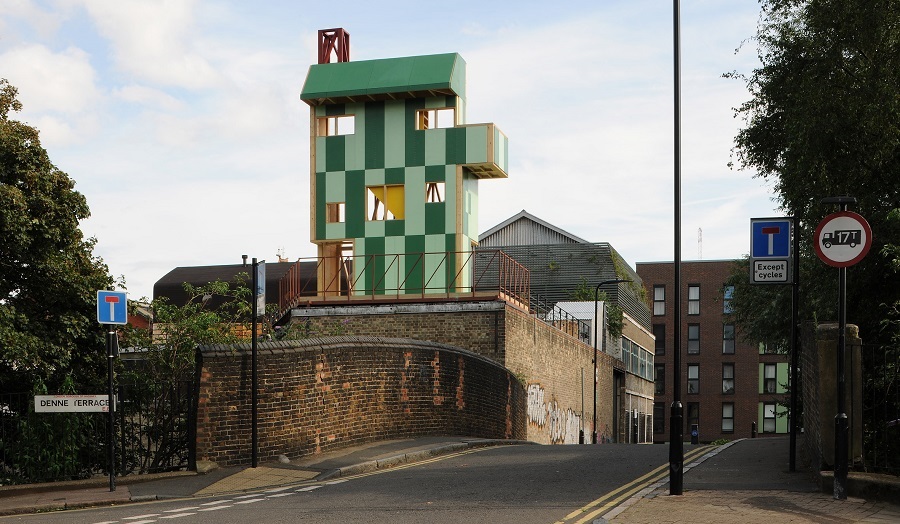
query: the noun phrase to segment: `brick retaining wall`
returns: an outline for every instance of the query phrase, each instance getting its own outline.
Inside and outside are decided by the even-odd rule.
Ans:
[[[426,435],[460,435],[488,438],[524,439],[526,435],[526,394],[522,385],[506,368],[471,352],[442,344],[407,339],[345,336],[297,341],[260,343],[258,348],[259,396],[259,459],[272,460],[282,453],[292,458],[370,441]],[[197,424],[197,460],[209,460],[224,466],[251,462],[250,344],[201,347],[198,353],[199,385]]]

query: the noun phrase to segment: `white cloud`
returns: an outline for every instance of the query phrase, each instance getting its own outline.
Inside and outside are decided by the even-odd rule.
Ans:
[[[117,97],[125,101],[137,104],[141,106],[147,106],[161,110],[170,112],[181,111],[185,109],[185,104],[180,100],[169,94],[164,91],[140,85],[127,85],[114,90],[112,94]]]
[[[194,25],[193,10],[196,2],[188,0],[132,0],[125,2],[118,0],[85,0],[83,5],[96,24],[101,34],[110,40],[116,64],[121,70],[132,74],[139,79],[163,85],[195,89],[214,87],[218,79],[215,69],[197,49],[198,44],[194,38]]]
[[[36,113],[49,111],[71,115],[81,113],[89,109],[101,95],[95,83],[95,72],[86,53],[78,48],[70,47],[60,53],[55,53],[45,46],[36,44],[20,45],[0,55],[0,69],[10,82],[19,88],[20,99],[28,111]]]

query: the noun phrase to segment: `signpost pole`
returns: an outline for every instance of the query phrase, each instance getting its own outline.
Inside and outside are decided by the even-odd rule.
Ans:
[[[856,204],[856,198],[845,196],[821,199],[823,204],[838,204],[841,211],[828,216],[819,223],[814,239],[814,245],[818,256],[827,264],[839,268],[839,290],[838,307],[839,327],[836,365],[837,383],[837,413],[835,417],[835,444],[833,499],[838,500],[847,499],[846,489],[849,465],[849,432],[845,390],[846,316],[846,271],[848,266],[858,263],[867,253],[871,246],[872,238],[871,228],[862,216],[847,211],[848,204]]]
[[[799,240],[800,236],[799,221],[795,216],[792,220],[793,227],[792,304],[791,339],[790,402],[790,432],[789,471],[796,472],[796,456],[797,434],[799,423],[799,414],[798,398],[800,385],[799,376],[799,362],[800,340],[799,316],[800,256]]]
[[[115,482],[115,439],[114,374],[115,342],[116,333],[112,325],[105,325],[107,331],[106,336],[108,383],[108,457],[109,479],[109,491],[113,493],[116,489]]]
[[[257,296],[256,296],[258,284],[258,262],[255,256],[252,260],[252,288],[254,294],[252,300],[251,343],[251,387],[252,391],[251,396],[251,460],[253,469],[258,466],[258,378],[257,355],[257,317],[258,313]]]

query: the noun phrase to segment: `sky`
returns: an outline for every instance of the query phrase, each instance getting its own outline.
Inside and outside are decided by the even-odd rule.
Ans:
[[[291,260],[316,255],[309,238],[309,107],[298,98],[309,67],[316,62],[317,30],[343,27],[350,35],[350,60],[459,52],[467,64],[467,123],[495,123],[509,138],[509,178],[480,183],[479,230],[483,232],[523,210],[590,242],[608,242],[630,263],[674,259],[674,156],[673,3],[665,0],[541,1],[496,2],[344,1],[340,2],[208,0],[3,0],[0,4],[0,76],[18,88],[24,109],[12,117],[36,127],[53,163],[72,178],[90,206],[92,216],[81,223],[85,236],[97,238],[96,251],[116,278],[123,275],[130,298],[152,297],[153,284],[175,267],[242,263],[241,254],[276,262],[278,252]],[[756,0],[681,0],[681,85],[682,99],[681,249],[683,260],[735,259],[749,252],[750,218],[781,216],[770,186],[751,171],[731,168],[733,140],[743,123],[733,109],[750,98],[742,81],[722,77],[728,71],[748,74],[759,65],[754,41],[760,8]]]

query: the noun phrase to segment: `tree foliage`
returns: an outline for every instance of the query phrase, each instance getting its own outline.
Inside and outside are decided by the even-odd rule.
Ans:
[[[78,222],[90,215],[85,197],[74,189],[75,182],[66,174],[53,165],[46,150],[41,146],[37,129],[11,118],[22,107],[17,98],[17,89],[0,78],[0,390],[58,392],[69,379],[85,392],[101,390],[105,378],[103,329],[96,321],[96,290],[109,288],[113,282],[104,263],[93,254],[94,240],[84,238]]]
[[[890,218],[900,206],[900,63],[900,0],[765,0],[756,38],[761,66],[744,78],[752,98],[736,110],[746,125],[735,138],[735,153],[740,167],[754,169],[757,176],[770,182],[786,215],[797,217],[801,228],[803,311],[805,319],[836,320],[837,271],[816,260],[812,239],[815,226],[837,207],[820,201],[826,197],[849,195],[858,199],[851,209],[863,215],[874,229],[874,245],[868,256],[848,271],[848,320],[860,325],[862,338],[869,343],[884,343],[896,337],[897,330],[881,322],[900,296],[900,275],[896,271],[896,255],[890,246],[900,244],[900,223]],[[751,321],[743,326],[745,331],[754,332],[752,319],[784,319],[784,291],[775,286],[745,286],[735,290],[735,315]],[[780,336],[770,330],[768,339]],[[764,333],[755,333],[759,340],[766,338]]]

